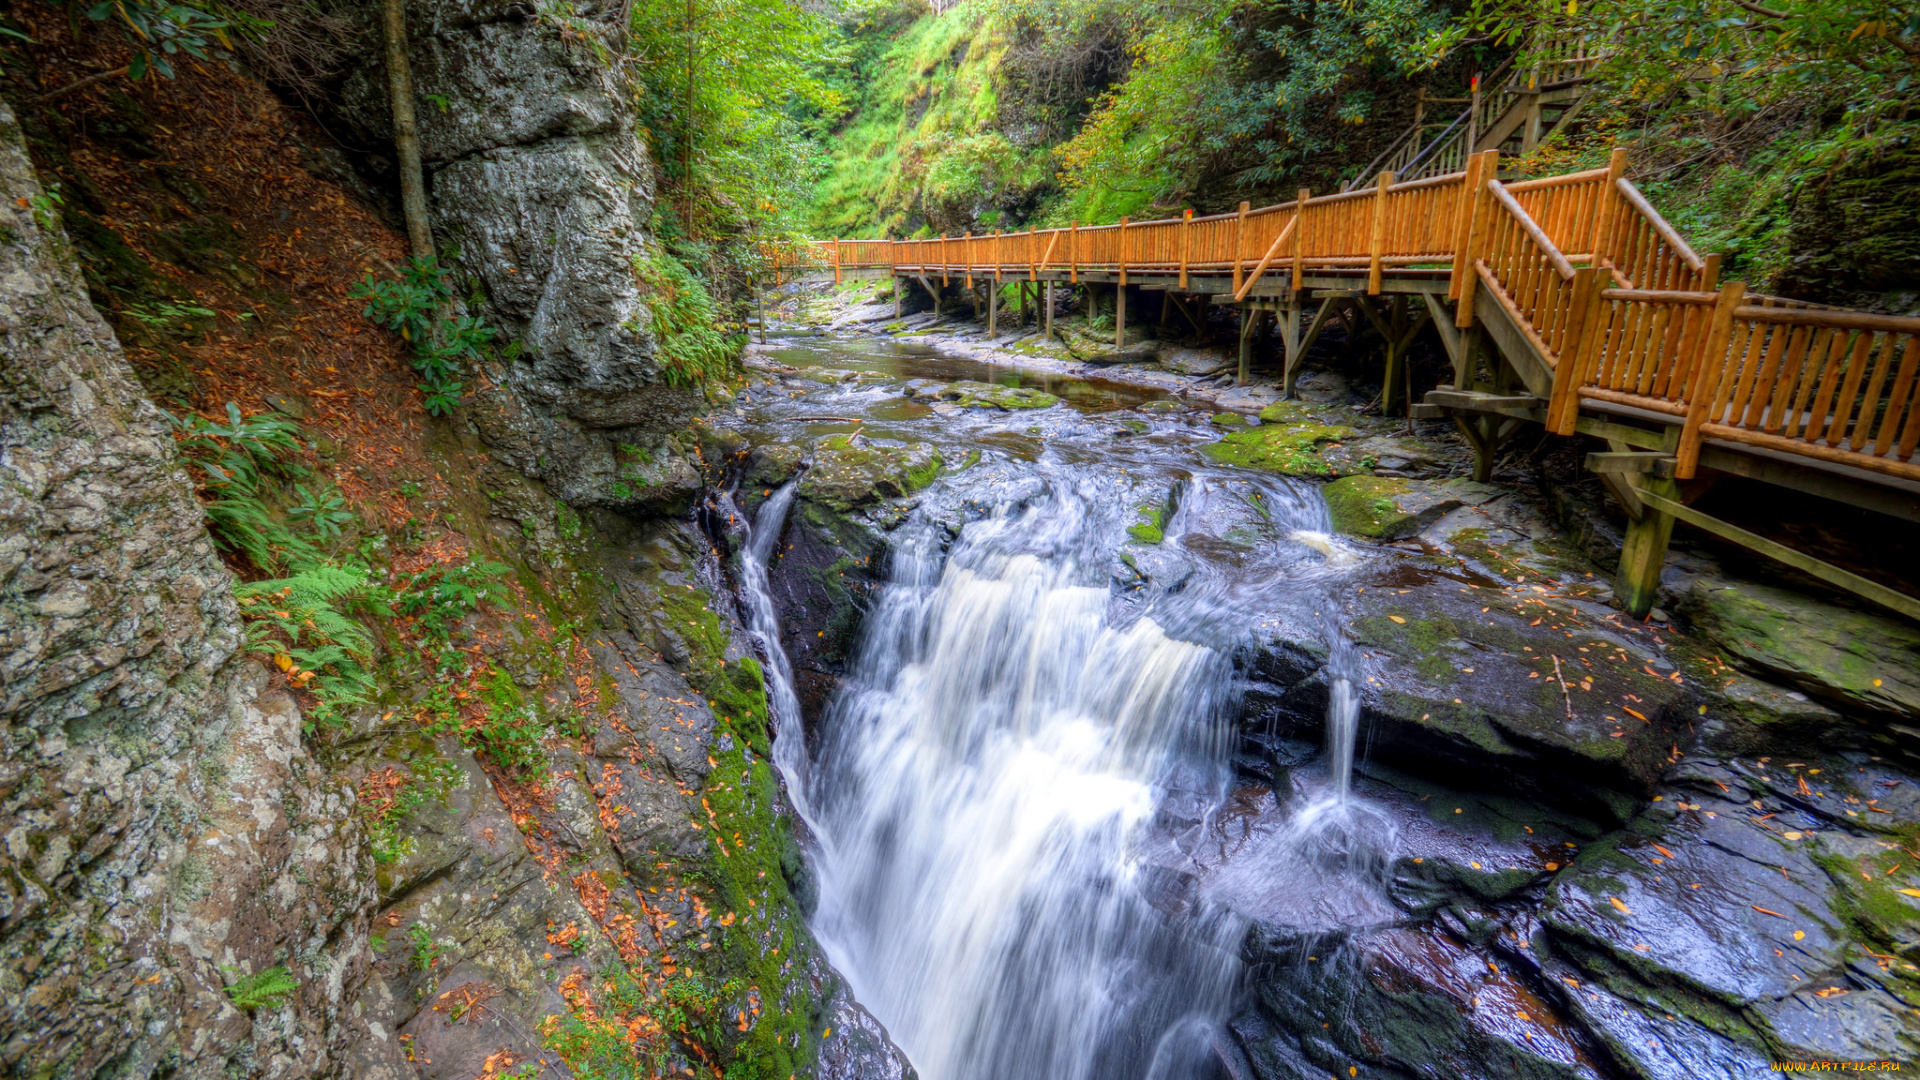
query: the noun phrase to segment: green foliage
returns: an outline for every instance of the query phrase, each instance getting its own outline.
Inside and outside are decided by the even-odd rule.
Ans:
[[[485,359],[495,332],[470,316],[453,314],[454,297],[451,276],[432,256],[415,256],[407,262],[399,279],[379,281],[370,274],[350,289],[349,296],[368,302],[362,315],[400,334],[413,347],[412,365],[420,375],[425,408],[433,416],[449,415],[460,403],[463,384],[458,377],[467,364]]]
[[[321,540],[336,539],[343,534],[345,526],[355,520],[355,515],[347,507],[344,497],[333,484],[316,484],[310,489],[305,483],[296,483],[293,490],[298,499],[286,509],[290,518],[307,523]]]
[[[170,58],[183,53],[199,60],[208,60],[207,49],[215,43],[230,50],[232,46],[229,30],[238,29],[257,33],[265,28],[259,21],[231,15],[211,3],[178,4],[160,0],[109,0],[84,9],[87,19],[114,24],[135,54],[125,74],[136,82],[149,74],[168,79],[176,74]],[[71,6],[78,6],[75,0],[67,0]]]
[[[176,326],[192,330],[192,320],[214,318],[217,313],[212,310],[192,305],[180,305],[164,301],[158,301],[150,304],[130,303],[121,312],[151,330],[170,329]]]
[[[352,613],[371,613],[386,596],[386,590],[373,580],[365,568],[321,563],[284,578],[235,585],[234,591],[246,618],[249,650],[272,659],[295,685],[312,690],[319,702],[309,719],[310,726],[337,722],[340,709],[366,703],[378,687],[371,671],[374,645],[371,635]]]
[[[632,5],[631,46],[641,87],[637,105],[670,185],[667,196],[677,204],[676,220],[687,237],[792,231],[797,224],[819,164],[813,136],[840,113],[839,94],[823,77],[823,62],[832,60],[839,42],[822,8],[779,0],[640,0]]]
[[[421,972],[430,972],[435,962],[442,953],[442,948],[433,938],[431,932],[424,922],[416,922],[408,928],[408,936],[413,946],[411,957],[413,963]]]
[[[687,974],[669,978],[656,994],[651,994],[625,970],[611,966],[594,980],[590,1008],[584,996],[576,998],[567,1014],[550,1018],[542,1028],[543,1047],[559,1054],[579,1080],[633,1080],[666,1075],[679,1057],[666,1039],[675,1036],[709,1046],[724,1042],[724,1006],[741,988],[733,984],[714,986]],[[641,1029],[670,1036],[630,1041],[629,1032],[637,1020]]]
[[[547,733],[547,726],[534,703],[527,701],[506,671],[495,668],[483,682],[483,698],[486,705],[486,716],[479,725],[465,728],[461,731],[463,742],[486,755],[503,768],[513,771],[540,773],[546,763],[541,741]]]
[[[211,535],[220,548],[242,554],[262,570],[275,571],[292,564],[303,565],[318,561],[320,554],[309,539],[298,534],[273,515],[265,500],[267,481],[304,475],[305,471],[291,460],[303,449],[297,423],[274,412],[243,417],[236,403],[228,402],[225,423],[193,415],[182,417],[165,414],[174,430],[178,454],[199,487]]]
[[[422,629],[432,638],[445,641],[454,626],[487,602],[496,602],[504,597],[506,591],[496,580],[508,573],[508,568],[500,563],[471,561],[458,565],[437,564],[419,572],[402,576],[393,594],[394,609],[400,614],[417,618]]]
[[[297,990],[299,985],[292,977],[285,966],[277,966],[240,979],[224,988],[234,1006],[249,1011],[277,1004],[284,998]]]
[[[646,285],[645,301],[651,318],[651,332],[657,343],[659,357],[668,385],[700,387],[725,384],[733,375],[733,363],[744,343],[744,336],[729,338],[720,333],[712,299],[704,284],[674,257],[658,251],[633,257],[634,274]]]

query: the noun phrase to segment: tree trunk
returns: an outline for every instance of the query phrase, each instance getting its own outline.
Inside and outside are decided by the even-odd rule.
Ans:
[[[424,259],[434,255],[435,250],[429,222],[404,18],[404,0],[383,0],[384,29],[395,142],[399,168],[403,213],[414,256]]]

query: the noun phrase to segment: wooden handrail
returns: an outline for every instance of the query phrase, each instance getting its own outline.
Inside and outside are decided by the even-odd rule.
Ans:
[[[1700,271],[1704,269],[1705,261],[1693,251],[1666,220],[1654,209],[1637,188],[1623,176],[1616,179],[1615,183],[1620,194],[1656,231],[1675,253],[1679,255],[1691,270]]]
[[[1574,275],[1574,267],[1555,246],[1535,221],[1498,180],[1489,180],[1488,189],[1496,201],[1514,217],[1528,236],[1547,256],[1551,265],[1563,280],[1571,281]]]

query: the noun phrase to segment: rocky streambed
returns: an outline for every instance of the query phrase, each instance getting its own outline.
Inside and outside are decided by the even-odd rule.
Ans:
[[[929,669],[956,573],[1005,585],[1009,557],[1060,569],[1054,588],[1099,595],[1097,634],[1145,627],[1221,661],[1202,712],[1217,708],[1220,747],[1176,745],[1144,785],[1151,802],[1092,889],[1135,889],[1161,930],[1138,930],[1153,956],[1066,949],[1090,973],[1077,992],[1137,1054],[1054,1061],[1052,1075],[1409,1076],[1741,1076],[1782,1060],[1913,1060],[1920,1047],[1920,784],[1911,726],[1920,710],[1920,632],[1774,583],[1732,579],[1703,557],[1680,560],[1670,612],[1636,623],[1610,606],[1604,513],[1551,500],[1527,482],[1472,483],[1450,439],[1368,415],[1334,376],[1309,376],[1297,403],[1179,373],[1183,361],[1115,371],[1048,350],[914,334],[909,325],[792,333],[752,352],[753,384],[710,434],[739,481],[731,511],[747,517],[788,481],[798,485],[768,572],[817,784],[847,757],[846,740],[892,730],[846,703],[867,693],[910,706],[901,672]],[[928,1076],[972,1076],[962,1056],[916,1032],[1005,1018],[1007,992],[900,990],[872,969],[871,891],[832,905],[849,829],[826,814],[810,840],[810,873],[827,877],[814,928],[856,992]],[[1225,940],[1230,989],[1204,1017],[1144,1007],[1155,980]],[[1024,901],[1010,971],[1050,943],[1037,885],[1065,862],[991,868]],[[873,658],[908,596],[931,612],[890,668]],[[1351,798],[1328,812],[1342,733],[1342,716],[1356,721]],[[1046,589],[994,625],[1011,635],[1054,617]],[[932,905],[988,870],[959,859],[925,895]],[[986,1032],[967,1044],[984,1061],[1009,1038]],[[869,763],[856,779],[870,789],[888,770]],[[990,672],[948,694],[986,694]],[[1107,1001],[1115,987],[1140,987],[1132,1004]],[[895,940],[921,948],[927,927]]]

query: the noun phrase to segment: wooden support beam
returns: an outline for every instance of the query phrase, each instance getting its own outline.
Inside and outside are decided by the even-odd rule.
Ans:
[[[1051,337],[1053,333],[1054,283],[1050,278],[1044,285],[1043,315],[1044,325],[1044,335]]]
[[[1290,399],[1295,396],[1298,376],[1306,352],[1300,340],[1300,320],[1303,309],[1296,294],[1294,303],[1283,309],[1279,315],[1280,330],[1284,348],[1284,362],[1282,384],[1283,396]]]
[[[1667,519],[1669,533],[1673,519],[1677,519],[1804,572],[1817,579],[1893,610],[1912,619],[1920,620],[1920,601],[1873,581],[1686,506],[1676,498],[1678,489],[1669,481],[1653,481],[1646,484],[1637,494],[1659,516]],[[1638,618],[1647,612],[1629,606],[1628,610]]]
[[[987,304],[988,334],[990,338],[997,335],[997,323],[999,292],[998,280],[986,282],[986,290],[988,299]]]
[[[1125,348],[1126,290],[1124,268],[1123,264],[1121,283],[1116,285],[1115,300],[1115,349],[1119,350]]]
[[[1589,452],[1585,458],[1584,465],[1587,471],[1599,473],[1650,475],[1671,480],[1675,461],[1672,456],[1658,452],[1634,451]]]
[[[1451,313],[1447,310],[1444,299],[1434,293],[1422,293],[1430,319],[1457,374],[1461,368],[1463,342],[1460,330],[1454,326]],[[1456,379],[1455,386],[1459,388],[1460,382]]]

